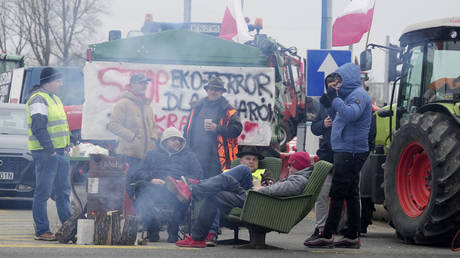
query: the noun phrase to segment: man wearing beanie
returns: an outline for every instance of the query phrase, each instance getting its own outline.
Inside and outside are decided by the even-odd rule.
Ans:
[[[252,184],[252,178],[250,169],[244,170],[240,168],[239,173],[232,173],[233,169],[228,172],[218,175],[202,181],[199,184],[191,186],[191,193],[195,200],[204,200],[204,202],[197,219],[192,228],[192,234],[187,239],[176,242],[179,247],[194,247],[201,248],[206,247],[205,239],[208,233],[218,209],[225,214],[228,214],[232,208],[238,207],[242,208],[246,197],[246,192],[242,185]],[[298,152],[290,156],[289,161],[289,176],[271,185],[253,187],[252,189],[268,195],[284,197],[298,195],[302,193],[313,170],[310,157],[307,152]],[[182,197],[186,198],[190,198],[189,194]],[[235,169],[245,165],[241,165],[234,168]],[[245,183],[244,180],[250,180]]]
[[[41,71],[40,78],[40,85],[34,89],[26,103],[27,107],[29,130],[29,136],[28,147],[32,154],[35,164],[35,171],[36,185],[34,193],[32,211],[35,224],[35,239],[39,240],[52,241],[56,240],[55,235],[50,232],[49,223],[47,215],[47,202],[53,189],[55,197],[57,210],[60,221],[63,223],[71,216],[71,212],[69,198],[70,193],[69,164],[69,159],[66,149],[70,144],[70,134],[66,116],[63,105],[56,93],[63,85],[62,76],[59,72],[50,67],[46,67]]]

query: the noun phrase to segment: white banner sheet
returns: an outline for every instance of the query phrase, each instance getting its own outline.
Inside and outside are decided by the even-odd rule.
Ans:
[[[107,124],[114,105],[123,91],[127,89],[130,76],[136,72],[142,73],[152,80],[147,89],[146,96],[152,100],[152,106],[155,120],[161,133],[166,128],[173,126],[182,131],[186,123],[191,110],[190,103],[207,96],[203,87],[211,76],[218,76],[224,81],[227,92],[223,95],[238,111],[244,128],[239,138],[239,145],[250,145],[265,146],[269,145],[272,133],[272,124],[274,120],[274,105],[275,83],[273,68],[253,67],[230,67],[208,66],[176,65],[144,64],[105,62],[87,62],[84,68],[85,92],[85,102],[83,106],[82,138],[92,140],[109,140],[117,138],[107,130]]]

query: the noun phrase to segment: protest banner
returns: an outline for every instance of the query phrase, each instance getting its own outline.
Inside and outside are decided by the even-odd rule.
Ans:
[[[188,116],[191,110],[191,103],[207,95],[203,87],[211,76],[218,76],[224,81],[227,92],[223,95],[239,112],[243,126],[243,130],[239,138],[239,145],[253,145],[264,146],[269,145],[272,133],[272,125],[274,121],[274,106],[275,88],[274,69],[262,67],[233,67],[211,66],[175,65],[104,62],[87,62],[84,68],[85,92],[85,102],[83,106],[82,133],[82,139],[107,140],[116,139],[115,135],[109,132],[106,127],[114,105],[123,91],[127,89],[130,76],[136,72],[142,73],[153,80],[149,83],[146,95],[152,102],[154,117],[160,131],[172,126],[182,131],[187,121]]]

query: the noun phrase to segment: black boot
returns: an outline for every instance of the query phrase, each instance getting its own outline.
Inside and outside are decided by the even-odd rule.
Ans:
[[[147,238],[149,242],[158,242],[160,238],[159,233],[159,231],[152,230],[148,230],[150,231],[147,231]]]
[[[168,233],[168,237],[167,242],[170,243],[176,243],[178,240],[178,236],[179,226],[175,223],[169,223],[167,229]]]
[[[149,218],[149,219],[145,224],[145,230],[147,230],[147,238],[149,242],[158,242],[160,238],[159,236],[160,228],[159,224],[158,223],[155,219],[151,218]]]

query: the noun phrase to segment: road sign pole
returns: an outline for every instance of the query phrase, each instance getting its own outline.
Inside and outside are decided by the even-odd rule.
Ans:
[[[191,21],[191,0],[184,0],[184,22],[186,23],[190,23]]]
[[[332,0],[322,0],[322,15],[321,36],[321,49],[331,49],[332,35]]]

